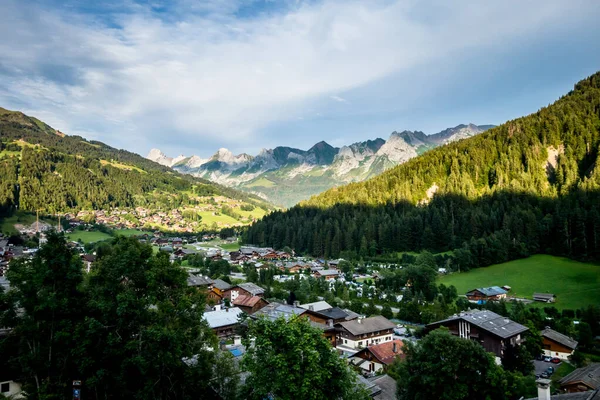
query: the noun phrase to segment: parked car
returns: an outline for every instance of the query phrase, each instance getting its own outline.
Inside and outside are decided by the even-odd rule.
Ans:
[[[542,354],[540,354],[536,356],[535,359],[539,361],[543,361],[544,359],[544,355]]]
[[[555,364],[558,364],[562,361],[559,358],[555,357],[553,358],[552,358],[551,362]]]
[[[550,362],[552,359],[552,357],[548,356],[544,356],[544,361],[546,362]]]
[[[552,367],[548,367],[546,371],[546,372],[548,375],[552,375],[554,372],[554,368]]]
[[[539,376],[544,379],[547,379],[551,376],[546,372],[544,372]]]

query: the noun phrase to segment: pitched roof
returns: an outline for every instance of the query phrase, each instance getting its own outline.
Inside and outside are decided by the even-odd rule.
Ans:
[[[533,296],[534,298],[551,299],[555,297],[555,295],[550,293],[534,293]]]
[[[541,336],[548,338],[548,339],[563,345],[571,349],[576,349],[578,342],[571,338],[565,335],[550,328],[546,328],[541,332]]]
[[[238,306],[253,307],[259,302],[264,299],[260,298],[262,297],[255,296],[239,295],[233,302],[234,305]]]
[[[366,349],[370,352],[381,362],[387,365],[391,364],[397,357],[403,356],[402,348],[404,344],[401,340],[392,340],[392,341],[381,343],[376,345],[370,346]],[[394,344],[395,346],[396,352],[394,352]]]
[[[433,327],[445,324],[445,322],[457,320],[464,320],[473,324],[486,331],[502,338],[508,338],[529,330],[528,328],[498,314],[485,310],[476,311],[462,312],[444,320],[427,325],[427,327]]]
[[[314,311],[320,311],[330,309],[333,307],[330,305],[325,301],[317,301],[319,302],[308,303],[300,305],[299,307],[309,310]]]
[[[596,389],[600,388],[600,363],[593,363],[585,367],[577,369],[561,379],[559,382],[561,386],[567,385],[571,383],[577,382],[581,382],[592,389]]]
[[[358,335],[368,333],[376,332],[394,328],[397,326],[383,316],[375,316],[370,318],[358,319],[339,323],[340,327],[341,326],[353,335]]]
[[[213,285],[215,287],[218,289],[222,290],[226,290],[232,287],[231,286],[231,285],[224,281],[220,279],[215,279]]]
[[[216,328],[231,325],[237,324],[239,322],[238,319],[240,315],[245,314],[242,310],[234,306],[233,308],[222,310],[208,312],[203,315],[211,328]]]
[[[600,400],[600,389],[596,389],[598,390],[573,393],[560,394],[551,396],[551,400]],[[527,400],[538,400],[538,396],[534,398],[526,399]]]
[[[187,280],[188,287],[189,286],[208,286],[214,283],[210,278],[203,276],[199,276],[191,274],[189,274]]]
[[[318,314],[329,319],[337,320],[338,319],[347,319],[350,315],[339,307],[334,307],[332,308],[314,312]]]
[[[252,294],[253,295],[263,294],[265,290],[261,287],[253,283],[249,282],[247,283],[241,283],[236,286]]]
[[[284,317],[286,320],[290,318],[295,315],[300,315],[304,314],[308,310],[290,305],[278,303],[273,302],[275,303],[271,303],[260,310],[253,314],[253,317],[263,315],[272,320],[274,320],[280,317]]]
[[[473,291],[478,291],[485,295],[486,296],[494,296],[504,294],[508,293],[507,292],[507,291],[500,287],[496,286],[492,286],[492,287],[479,288],[471,290],[472,291],[466,292],[468,293],[475,292]]]
[[[397,386],[396,382],[393,378],[386,374],[386,375],[379,376],[369,379],[370,381],[374,383],[381,388],[381,393],[374,396],[373,399],[376,400],[396,400],[396,394]]]
[[[328,276],[339,275],[339,274],[338,270],[332,269],[322,269],[324,270],[319,270],[315,272],[322,276]]]

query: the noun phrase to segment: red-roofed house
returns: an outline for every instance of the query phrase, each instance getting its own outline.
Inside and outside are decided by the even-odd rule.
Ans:
[[[349,360],[352,365],[356,366],[365,372],[371,373],[375,373],[385,368],[394,362],[395,359],[405,357],[402,351],[403,343],[401,340],[394,340],[392,341],[382,343],[365,348],[354,354]]]
[[[243,311],[250,315],[263,308],[269,304],[264,298],[257,296],[239,295],[233,301],[233,305],[239,308]]]

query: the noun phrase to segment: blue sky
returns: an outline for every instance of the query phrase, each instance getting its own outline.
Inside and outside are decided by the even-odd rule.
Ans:
[[[391,0],[352,1],[318,0],[178,0],[168,1],[4,0],[0,23],[0,106],[34,115],[66,133],[79,135],[145,155],[154,146],[173,156],[180,154],[208,157],[222,146],[238,153],[256,154],[260,149],[283,145],[307,149],[321,139],[337,146],[378,137],[386,139],[392,131],[408,129],[433,133],[461,123],[496,124],[536,111],[570,90],[574,83],[600,69],[600,7],[596,0],[495,1]]]

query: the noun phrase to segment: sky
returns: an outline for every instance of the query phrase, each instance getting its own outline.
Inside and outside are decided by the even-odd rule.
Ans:
[[[467,1],[427,0],[172,0],[168,1],[148,0],[0,0],[0,107],[25,112],[68,134],[78,135],[146,155],[151,148],[158,148],[170,156],[194,154],[206,158],[224,146],[235,153],[257,154],[261,148],[285,146],[307,149],[323,139],[336,147],[378,137],[387,139],[392,131],[419,130],[429,134],[463,123],[498,124],[537,111],[568,92],[576,82],[600,70],[600,3],[596,0]]]

